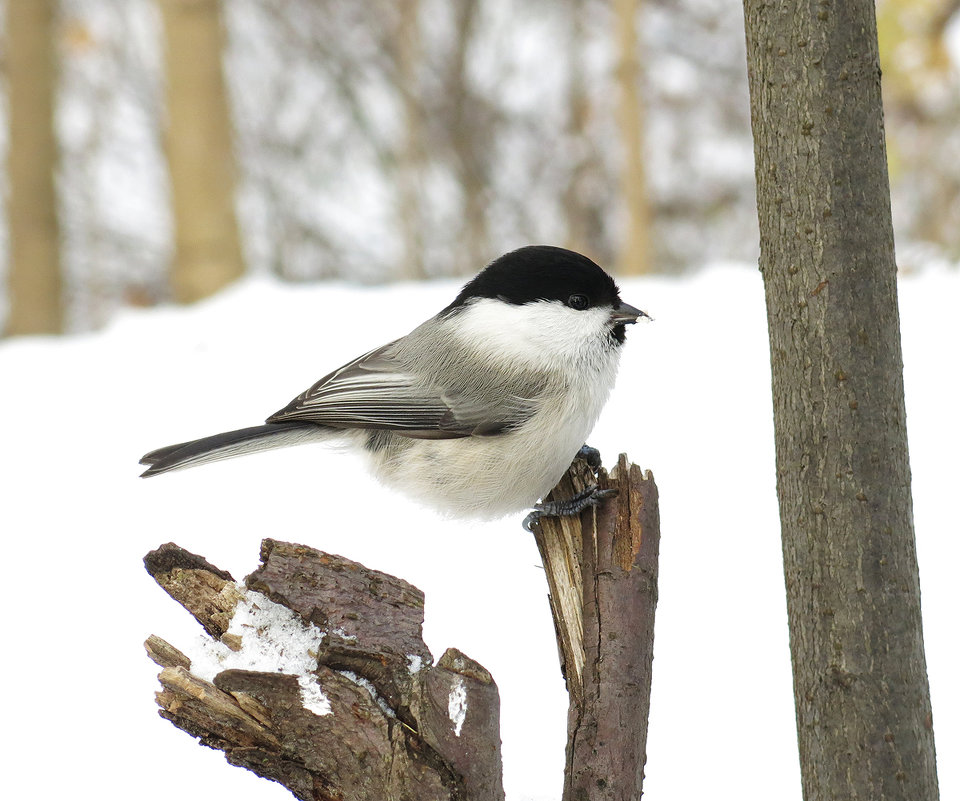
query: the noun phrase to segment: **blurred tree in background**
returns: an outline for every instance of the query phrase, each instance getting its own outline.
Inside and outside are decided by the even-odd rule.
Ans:
[[[5,62],[9,100],[9,144],[7,167],[10,232],[8,252],[10,311],[6,328],[12,334],[58,333],[62,325],[62,302],[58,220],[54,180],[58,154],[54,125],[54,110],[57,68],[54,20],[55,0],[8,0],[6,12]]]
[[[721,260],[755,261],[758,240],[741,7],[718,0],[524,0],[368,0],[182,0],[60,0],[55,31],[59,68],[55,121],[59,155],[57,191],[65,323],[70,331],[96,327],[118,306],[184,297],[171,277],[187,250],[184,225],[218,219],[221,243],[229,243],[228,167],[217,180],[193,174],[204,186],[221,185],[206,212],[186,212],[181,197],[202,198],[186,187],[169,146],[183,118],[169,100],[186,55],[165,49],[162,8],[180,5],[220,11],[227,108],[221,113],[207,103],[188,119],[231,117],[239,242],[228,261],[290,280],[337,278],[367,282],[470,274],[507,249],[536,241],[572,246],[624,274],[648,269],[673,273]],[[948,48],[956,17],[956,0],[881,0],[879,7],[894,207],[902,262],[960,255],[957,58]],[[6,271],[3,301],[12,301],[15,210],[13,177],[8,168],[0,257]],[[7,104],[0,112],[0,148],[13,149],[14,55],[8,41],[2,58]],[[224,142],[221,157],[204,160],[209,168],[230,158]]]
[[[623,157],[620,169],[620,183],[626,226],[620,242],[617,263],[621,272],[628,274],[639,274],[651,271],[651,212],[646,180],[645,157],[643,150],[643,107],[640,92],[642,78],[637,21],[639,17],[640,0],[614,0],[617,53],[616,79],[619,85],[618,119]]]
[[[189,302],[209,296],[242,274],[244,269],[234,205],[234,167],[231,123],[222,68],[223,37],[219,0],[158,0],[163,19],[167,110],[166,149],[176,236],[175,252],[171,272],[171,284],[175,300]]]
[[[960,0],[877,0],[877,18],[883,80],[882,84],[887,123],[887,144],[893,195],[894,220],[899,236],[899,259],[901,269],[934,258],[960,258],[960,82],[958,72],[960,65]],[[952,61],[949,44],[953,40]]]

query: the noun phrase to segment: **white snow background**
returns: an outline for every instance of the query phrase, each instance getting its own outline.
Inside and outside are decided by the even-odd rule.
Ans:
[[[7,798],[55,798],[92,790],[101,798],[167,799],[172,787],[183,800],[212,798],[287,799],[288,792],[236,767],[158,717],[153,697],[157,670],[141,646],[151,632],[195,654],[200,627],[143,570],[144,553],[171,539],[242,578],[257,566],[260,539],[267,536],[305,543],[403,577],[427,592],[425,638],[436,659],[448,645],[458,647],[492,671],[501,691],[506,789],[510,801],[558,799],[561,789],[566,704],[538,553],[517,518],[484,525],[446,521],[377,486],[352,456],[309,445],[141,481],[137,459],[151,448],[261,421],[333,367],[406,331],[447,304],[457,288],[452,282],[365,290],[341,285],[291,286],[253,278],[196,307],[124,312],[105,332],[82,336],[9,340],[0,344],[0,486],[4,535],[3,716],[6,739],[0,794]],[[610,465],[621,450],[656,475],[661,495],[662,543],[646,797],[655,801],[800,799],[775,482],[767,335],[760,275],[747,265],[718,265],[686,279],[622,280],[623,298],[656,318],[629,330],[619,384],[591,440]],[[932,268],[900,279],[907,406],[926,643],[943,798],[960,798],[960,694],[957,689],[958,399],[960,271]]]

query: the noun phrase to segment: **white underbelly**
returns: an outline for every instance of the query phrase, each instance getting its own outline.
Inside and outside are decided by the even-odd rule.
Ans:
[[[372,455],[374,472],[381,481],[450,516],[490,519],[527,510],[555,486],[592,430],[602,403],[571,395],[557,401],[553,409],[542,409],[518,430],[505,435],[442,440],[406,440],[398,451]]]

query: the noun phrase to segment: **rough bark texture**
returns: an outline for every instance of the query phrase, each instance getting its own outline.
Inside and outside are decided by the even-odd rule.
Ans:
[[[551,495],[562,499],[592,483],[619,490],[617,497],[603,502],[596,510],[587,510],[579,518],[543,519],[534,531],[546,569],[563,670],[569,692],[568,735],[563,801],[624,801],[641,798],[652,673],[654,622],[657,593],[659,534],[658,492],[652,476],[621,457],[609,476],[602,468],[596,478],[582,460],[577,460]]]
[[[243,262],[234,206],[234,166],[232,144],[232,128],[221,62],[223,47],[219,0],[159,0],[164,25],[166,63],[168,128],[166,141],[176,233],[176,251],[172,273],[173,294],[178,301],[191,302],[210,295],[243,273]]]
[[[9,184],[8,210],[10,239],[9,284],[10,309],[5,328],[8,335],[56,333],[62,330],[62,287],[59,256],[59,231],[54,180],[58,159],[53,113],[57,76],[57,57],[55,43],[55,13],[57,5],[53,0],[8,0],[6,7],[5,65],[9,98],[10,137],[7,161]]]
[[[932,800],[938,797],[931,712],[920,617],[920,592],[913,528],[892,227],[890,214],[874,8],[871,0],[838,3],[744,0],[761,240],[760,264],[766,288],[776,434],[778,486],[804,799]]]
[[[238,602],[254,589],[326,633],[316,656],[316,668],[306,679],[319,685],[331,706],[330,714],[318,714],[304,705],[302,679],[295,675],[224,669],[210,683],[192,674],[190,659],[154,635],[146,641],[147,652],[162,668],[157,699],[161,715],[208,746],[222,750],[230,762],[285,785],[296,797],[310,801],[382,799],[503,801],[499,730],[499,695],[495,684],[486,669],[453,648],[435,664],[421,637],[424,595],[406,582],[335,555],[270,539],[263,541],[260,566],[240,588],[221,570],[170,543],[145,557],[146,568],[169,594],[185,606],[212,636],[241,651],[246,634],[226,633]]]

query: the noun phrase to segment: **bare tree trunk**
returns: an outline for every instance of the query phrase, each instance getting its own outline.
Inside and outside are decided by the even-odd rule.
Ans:
[[[399,0],[397,7],[399,22],[397,37],[398,87],[403,102],[405,127],[404,140],[399,156],[397,186],[400,223],[404,246],[403,263],[403,279],[416,280],[425,278],[423,235],[424,218],[421,212],[422,194],[422,179],[425,162],[424,123],[421,103],[419,74],[422,57],[422,46],[419,25],[420,0]]]
[[[933,730],[922,634],[905,419],[894,248],[887,178],[874,5],[871,0],[834,4],[744,0],[761,240],[760,265],[765,284],[770,338],[780,510],[803,790],[806,801],[842,799],[932,801],[938,797]]]
[[[449,71],[450,78],[448,91],[451,99],[451,144],[455,161],[454,166],[463,199],[464,230],[463,259],[459,272],[470,273],[490,258],[487,224],[488,187],[485,151],[490,145],[485,139],[488,133],[487,121],[481,117],[477,101],[470,87],[467,58],[469,48],[474,38],[474,29],[480,10],[478,0],[462,0],[456,4],[454,50]]]
[[[578,252],[594,253],[596,238],[595,221],[593,204],[587,199],[585,190],[595,158],[595,149],[589,146],[587,125],[591,112],[591,97],[586,85],[584,55],[584,16],[586,12],[583,0],[574,0],[569,4],[568,35],[565,45],[565,63],[568,71],[567,100],[568,109],[567,136],[577,146],[570,148],[571,165],[569,178],[564,186],[561,200],[564,217],[565,247]]]
[[[547,574],[551,604],[569,697],[567,749],[563,801],[630,801],[641,798],[652,675],[654,624],[657,595],[659,539],[658,491],[652,475],[629,463],[623,453],[609,477],[602,467],[596,479],[583,461],[577,460],[550,497],[567,498],[595,482],[601,489],[617,488],[617,499],[603,502],[596,511],[589,509],[578,518],[543,518],[534,531]]]
[[[618,121],[624,156],[621,175],[621,190],[626,222],[617,267],[622,274],[641,274],[651,271],[650,241],[651,217],[644,165],[643,140],[643,108],[639,92],[641,71],[637,30],[637,16],[640,4],[638,0],[617,0],[614,4],[618,52],[617,79],[619,86]]]
[[[219,0],[158,0],[165,28],[168,123],[167,149],[176,232],[176,252],[172,273],[173,293],[178,302],[191,302],[208,296],[243,274],[243,260],[234,207],[234,165],[230,116],[221,63],[224,46]]]
[[[6,66],[9,96],[10,136],[7,166],[10,184],[8,206],[10,237],[9,286],[10,310],[5,332],[12,335],[61,332],[63,325],[62,283],[59,254],[59,231],[54,177],[58,160],[58,147],[54,127],[54,105],[58,72],[55,29],[57,3],[53,0],[8,0],[6,7]]]

